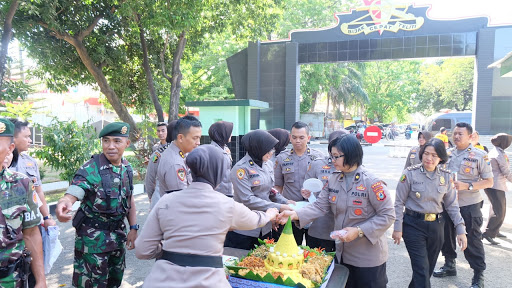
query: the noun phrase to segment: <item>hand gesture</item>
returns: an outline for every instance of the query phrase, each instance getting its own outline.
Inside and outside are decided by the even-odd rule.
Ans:
[[[458,244],[461,248],[461,251],[464,251],[467,247],[467,238],[465,234],[461,234],[456,236]]]
[[[289,206],[285,204],[281,204],[279,211],[280,212],[282,212],[288,210],[292,211],[293,209]],[[291,201],[290,199],[289,201]]]
[[[301,195],[306,199],[308,199],[311,195],[311,191],[306,189],[301,189]]]
[[[401,241],[402,236],[402,232],[396,231],[395,230],[392,234],[392,238],[394,239],[394,244],[395,244],[399,245]]]
[[[269,220],[269,221],[273,221],[277,219],[275,218],[279,215],[279,211],[275,208],[270,208],[266,210],[266,214]]]
[[[63,200],[65,201],[59,201],[56,207],[56,215],[59,221],[63,223],[70,221],[72,219],[73,215],[71,215],[72,209],[72,203],[69,201]]]
[[[298,220],[298,217],[296,212],[292,210],[285,210],[287,211],[282,211],[277,217],[277,222],[284,225],[287,221],[289,217],[290,217],[292,221],[294,220]]]
[[[137,238],[137,230],[133,229],[130,229],[129,234],[128,232],[126,246],[128,250],[131,250],[135,248],[135,241]]]
[[[346,234],[340,237],[339,237],[342,242],[347,242],[347,243],[352,241],[358,237],[359,233],[358,229],[354,227],[344,227],[346,228],[341,229],[346,231]]]

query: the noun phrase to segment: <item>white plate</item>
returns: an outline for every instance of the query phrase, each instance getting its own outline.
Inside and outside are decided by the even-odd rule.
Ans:
[[[323,187],[323,182],[320,180],[316,178],[312,178],[305,180],[303,184],[303,188],[312,192],[312,193],[316,193],[321,191]]]
[[[292,209],[297,210],[301,209],[309,205],[311,203],[304,201],[299,201],[294,204],[288,204]]]

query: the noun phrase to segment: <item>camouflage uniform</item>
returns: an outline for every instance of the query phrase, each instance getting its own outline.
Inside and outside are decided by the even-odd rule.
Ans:
[[[35,196],[34,185],[29,178],[22,174],[5,169],[0,172],[0,186],[1,190],[0,201],[0,238],[0,244],[2,248],[0,250],[0,267],[3,268],[13,263],[20,258],[25,248],[25,243],[23,240],[23,230],[37,226],[41,220],[38,210]],[[15,287],[21,287],[19,269],[12,274],[0,280],[0,287],[8,288]]]
[[[75,251],[73,281],[74,287],[119,287],[122,281],[125,265],[125,243],[127,239],[127,233],[124,220],[128,213],[132,194],[128,171],[132,169],[130,165],[124,158],[119,167],[112,165],[102,153],[99,157],[100,170],[93,158],[80,167],[76,173],[66,193],[74,196],[81,200],[80,208],[84,211],[86,217],[84,223],[76,227]],[[100,173],[107,169],[112,182],[109,207],[106,194]],[[92,227],[87,221],[91,219],[115,227],[110,230],[106,230]]]

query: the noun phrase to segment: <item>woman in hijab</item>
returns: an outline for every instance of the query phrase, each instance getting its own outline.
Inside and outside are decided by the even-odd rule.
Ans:
[[[264,211],[270,208],[275,208],[281,211],[292,209],[286,204],[294,202],[286,199],[279,193],[275,193],[272,189],[274,185],[274,175],[266,162],[270,159],[278,140],[264,130],[256,130],[248,133],[240,140],[247,153],[240,161],[235,164],[230,173],[230,178],[233,184],[233,188],[234,192],[233,196],[234,200],[246,206],[250,209],[260,211]],[[277,238],[278,233],[273,234],[271,222],[265,226],[248,231],[235,230],[228,233],[224,246],[248,250],[253,249],[255,244],[259,244],[257,239]]]
[[[495,245],[500,243],[494,240],[495,237],[501,237],[505,238],[506,236],[500,233],[499,231],[504,221],[506,210],[506,200],[505,193],[507,190],[506,181],[512,182],[512,174],[508,157],[505,151],[512,143],[512,135],[508,135],[504,133],[498,133],[490,139],[494,147],[489,153],[488,156],[492,169],[494,180],[493,188],[488,188],[484,190],[489,199],[491,206],[488,224],[486,230],[483,234],[483,238]]]
[[[290,134],[287,130],[280,128],[276,128],[274,129],[268,130],[268,133],[278,140],[278,143],[274,146],[275,151],[268,162],[267,162],[270,169],[271,169],[272,173],[274,173],[274,166],[276,162],[276,158],[282,151],[286,150],[286,148],[290,141]]]
[[[421,164],[421,160],[419,158],[419,152],[422,147],[432,138],[432,134],[429,132],[425,130],[424,130],[418,133],[418,142],[419,146],[412,147],[407,157],[404,169],[408,167],[413,166],[419,164]]]
[[[158,258],[144,282],[144,287],[173,287],[177,288],[216,287],[231,287],[227,282],[222,262],[223,244],[227,231],[234,229],[252,229],[263,226],[268,222],[276,217],[278,210],[270,207],[266,212],[253,211],[214,190],[222,181],[226,168],[223,154],[219,149],[210,145],[205,145],[198,147],[188,154],[186,162],[191,171],[193,182],[184,190],[164,195],[151,212],[136,242],[136,257],[140,259]]]
[[[226,145],[231,141],[231,137],[233,128],[233,122],[219,121],[212,124],[209,129],[208,133],[211,140],[211,145],[212,145],[222,150],[226,164],[226,172],[219,186],[215,190],[222,193],[228,197],[232,197],[233,193],[233,188],[231,182],[229,178],[229,174],[232,164],[231,150]]]

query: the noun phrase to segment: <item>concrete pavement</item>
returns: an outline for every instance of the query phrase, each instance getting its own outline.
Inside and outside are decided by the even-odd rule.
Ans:
[[[509,211],[509,215],[505,220],[502,231],[509,238],[505,239],[497,239],[503,244],[496,246],[489,245],[484,239],[486,255],[487,269],[485,273],[486,287],[507,288],[512,286],[512,278],[507,274],[512,264],[512,215]],[[379,176],[387,183],[390,190],[390,195],[394,200],[394,192],[403,168],[405,158],[395,157],[390,157],[391,147],[385,146],[386,141],[372,146],[364,147],[365,156],[363,162],[366,167]],[[64,249],[49,275],[47,275],[48,287],[71,287],[73,252],[74,230],[69,223],[58,223],[61,230],[60,238]],[[404,244],[394,245],[391,237],[392,227],[387,231],[389,250],[389,259],[387,263],[388,287],[407,287],[411,278],[412,272],[408,255]],[[149,272],[154,261],[144,261],[136,259],[133,251],[128,251],[126,261],[127,266],[122,287],[141,287],[146,276]],[[432,278],[432,287],[470,287],[472,271],[460,250],[457,259],[458,276],[442,279]],[[149,211],[149,203],[146,194],[140,194],[135,196],[138,223],[143,227]],[[484,194],[484,218],[487,219],[489,207],[489,202]],[[327,144],[312,144],[311,146],[327,152]],[[443,264],[443,260],[440,256],[437,267]],[[508,209],[512,209],[511,201],[509,200]],[[507,198],[511,197],[511,192],[507,192]],[[512,184],[508,190],[512,191]]]

